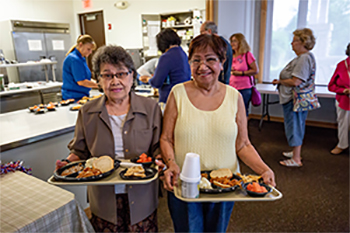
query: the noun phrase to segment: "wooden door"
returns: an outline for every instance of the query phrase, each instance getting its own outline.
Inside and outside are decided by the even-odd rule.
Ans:
[[[103,11],[99,11],[95,12],[91,12],[82,14],[79,14],[80,28],[81,33],[82,35],[86,34],[91,35],[95,42],[96,42],[97,48],[101,47],[101,46],[105,45],[105,29],[104,24]],[[94,52],[88,57],[88,65],[90,69],[92,71],[92,67],[91,60],[93,56]]]

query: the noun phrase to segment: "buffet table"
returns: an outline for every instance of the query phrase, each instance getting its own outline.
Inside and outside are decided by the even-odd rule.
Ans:
[[[1,189],[0,198],[0,213],[1,217],[0,224],[0,232],[94,232],[94,231],[85,213],[79,204],[74,198],[74,194],[33,177],[22,172],[17,171],[6,174],[0,176],[0,185]]]
[[[269,105],[280,103],[278,102],[280,101],[270,101],[269,99],[270,95],[277,95],[279,94],[277,89],[275,88],[278,86],[271,84],[273,83],[258,83],[260,84],[256,84],[256,86],[257,90],[261,93],[262,99],[262,110],[261,117],[259,125],[259,130],[261,130],[263,122],[265,116],[267,116],[268,120],[270,122]],[[328,87],[326,86],[316,86],[315,89],[315,93],[318,97],[327,98],[335,98],[335,93],[328,91]]]

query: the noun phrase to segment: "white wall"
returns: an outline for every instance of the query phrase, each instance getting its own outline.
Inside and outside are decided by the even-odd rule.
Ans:
[[[74,1],[73,4],[74,9],[76,30],[79,34],[79,25],[78,14],[88,12],[103,10],[105,25],[108,23],[112,23],[112,30],[107,30],[106,26],[105,27],[106,39],[106,44],[115,44],[120,45],[125,48],[142,48],[142,37],[141,18],[141,14],[156,14],[172,12],[181,12],[191,10],[196,8],[199,9],[205,9],[205,0],[128,0],[129,4],[129,8],[122,10],[113,6],[118,0],[96,0],[92,1],[92,5],[90,9],[83,9],[83,5],[81,1]],[[77,34],[72,37],[77,38],[78,34]]]
[[[70,23],[71,35],[76,35],[74,24],[73,26],[74,21],[73,4],[72,0],[0,0],[0,49],[3,50],[5,58],[10,60],[14,60],[15,56],[11,32],[11,25],[9,20],[17,20],[38,21],[45,22],[66,23]],[[19,82],[17,70],[16,68],[7,68],[7,70],[10,81],[15,82]]]
[[[222,36],[228,40],[231,35],[235,33],[240,33],[244,34],[249,45],[253,48],[254,30],[254,22],[259,19],[255,19],[254,14],[255,8],[255,4],[253,0],[227,0],[223,1],[219,1],[218,4],[217,22],[218,28],[218,34]],[[256,56],[258,54],[253,54]]]
[[[0,21],[10,20],[15,19],[19,20],[38,21],[49,22],[66,23],[70,23],[71,29],[73,29],[72,33],[76,34],[75,33],[73,25],[74,20],[73,5],[73,0],[0,0],[0,10],[1,8],[0,17]]]

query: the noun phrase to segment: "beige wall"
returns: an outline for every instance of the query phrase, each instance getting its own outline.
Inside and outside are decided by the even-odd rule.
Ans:
[[[114,6],[117,0],[103,0],[98,1],[92,1],[92,7],[89,9],[84,9],[81,1],[73,1],[74,9],[74,14],[77,15],[81,13],[103,10],[105,25],[110,22],[112,25],[112,30],[108,30],[105,26],[106,39],[106,44],[115,44],[123,46],[125,48],[142,48],[142,37],[141,18],[141,14],[155,14],[173,12],[181,12],[191,10],[196,8],[199,9],[205,9],[205,0],[128,0],[129,6],[128,8],[123,10],[119,9]],[[79,33],[79,24],[78,17],[75,17],[76,22],[75,23],[76,29]]]

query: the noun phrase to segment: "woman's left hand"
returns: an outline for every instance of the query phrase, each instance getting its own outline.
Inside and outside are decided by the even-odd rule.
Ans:
[[[274,187],[276,186],[275,179],[275,177],[273,171],[269,169],[269,170],[266,171],[261,174],[261,176],[263,179],[264,183],[265,183]]]
[[[237,76],[242,76],[242,71],[232,70],[231,73],[232,75]]]
[[[161,180],[164,178],[164,170],[167,168],[165,164],[162,159],[162,158],[160,154],[156,156],[156,158],[155,162],[158,167],[158,173]]]

